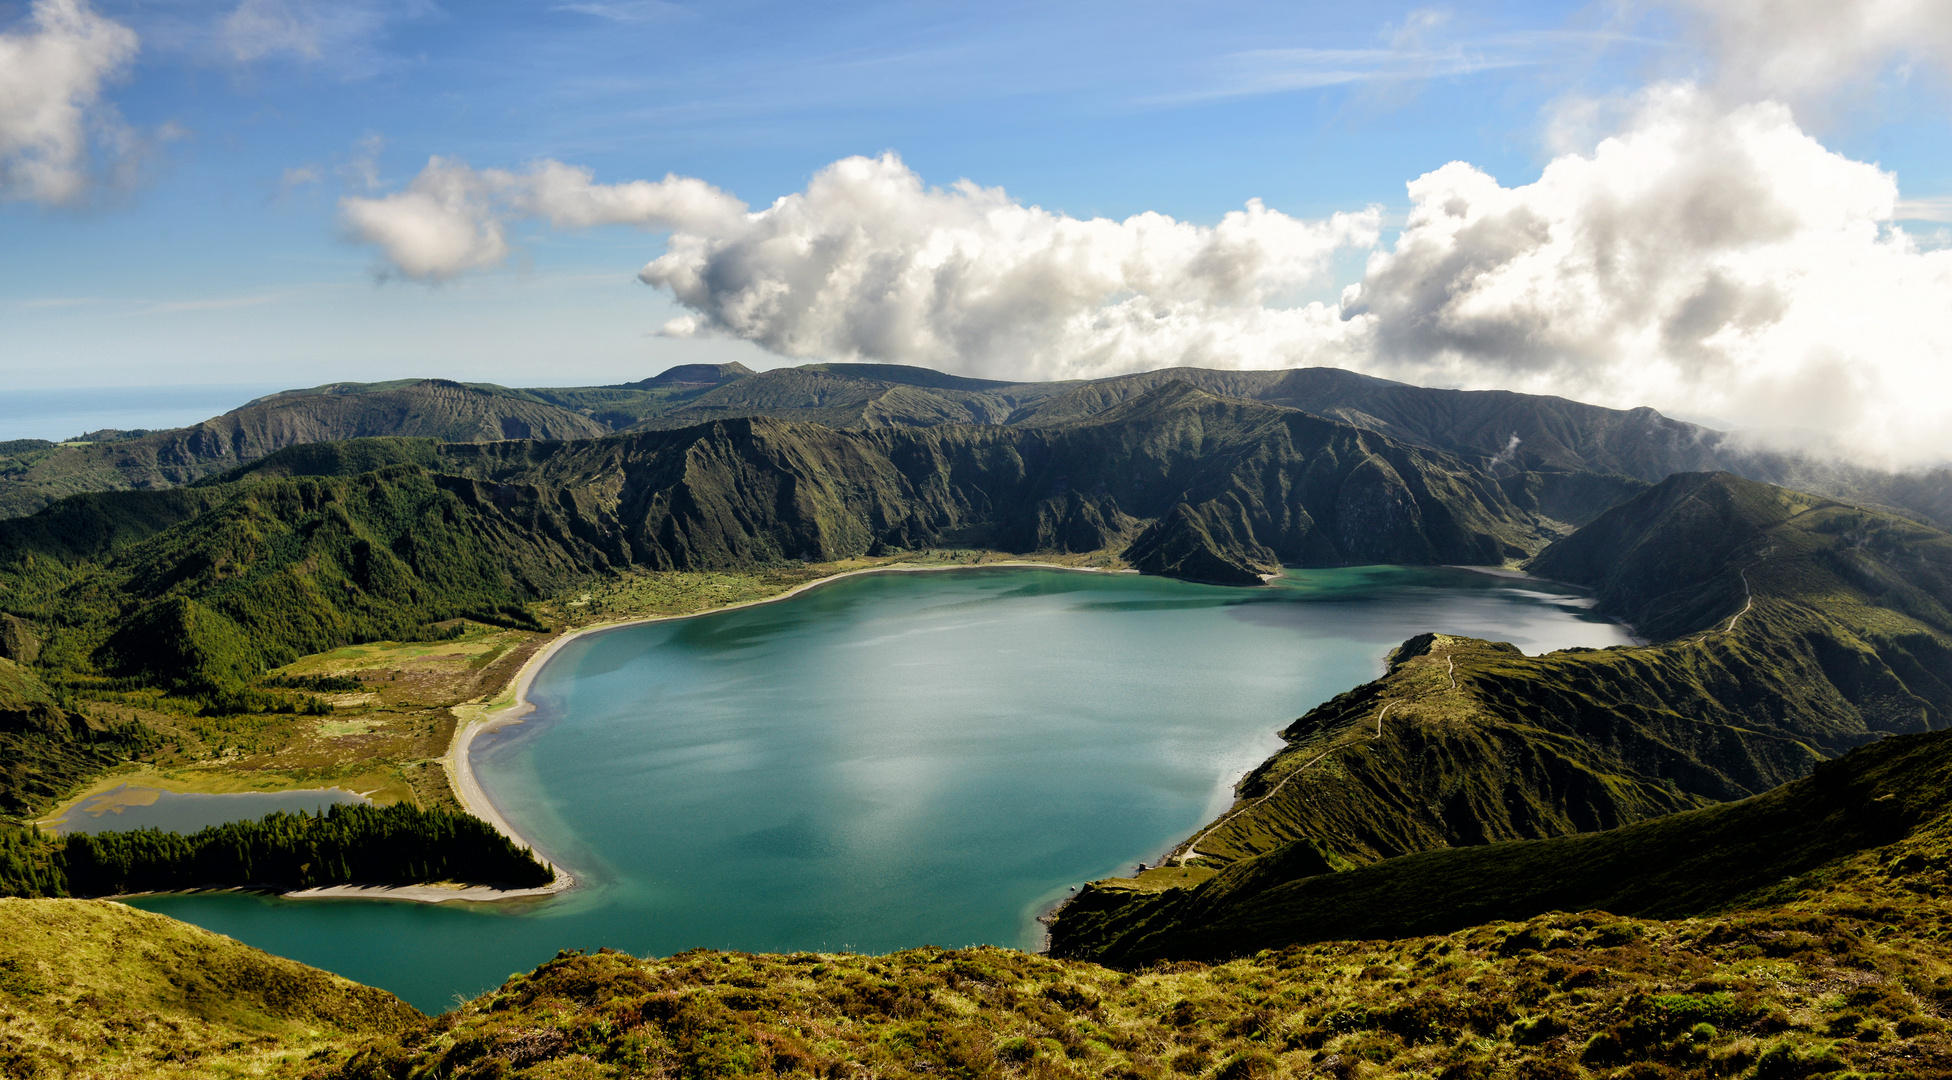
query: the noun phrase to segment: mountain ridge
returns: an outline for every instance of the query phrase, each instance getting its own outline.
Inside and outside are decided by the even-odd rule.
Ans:
[[[1674,471],[1728,470],[1757,480],[1896,509],[1942,526],[1952,524],[1952,473],[1944,469],[1890,473],[1815,456],[1752,448],[1733,435],[1662,416],[1650,409],[1614,410],[1556,398],[1504,392],[1424,388],[1327,367],[1245,372],[1179,367],[1085,382],[1009,383],[898,365],[826,363],[752,371],[738,364],[684,365],[649,379],[603,387],[522,389],[431,380],[333,384],[269,395],[203,424],[90,446],[23,442],[0,447],[0,515],[21,515],[67,493],[174,486],[235,467],[294,442],[373,436],[431,436],[451,440],[591,437],[614,432],[675,429],[720,419],[768,415],[851,430],[955,424],[1050,426],[1074,422],[1174,380],[1192,383],[1212,394],[1292,408],[1468,460],[1498,475],[1511,499],[1528,510],[1575,526]],[[401,400],[463,394],[468,408],[424,400],[418,414]]]

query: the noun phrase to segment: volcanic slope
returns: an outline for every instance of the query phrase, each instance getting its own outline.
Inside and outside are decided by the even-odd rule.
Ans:
[[[167,432],[98,433],[101,443],[54,444],[30,439],[0,445],[0,516],[26,513],[65,493],[167,486],[229,468],[293,442],[372,436],[421,436],[460,441],[580,438],[607,431],[680,428],[714,420],[766,416],[852,430],[949,424],[1055,425],[1091,417],[1177,379],[1217,395],[1295,408],[1463,458],[1495,474],[1519,507],[1575,526],[1673,472],[1723,469],[1758,480],[1895,507],[1943,525],[1952,524],[1952,473],[1942,469],[1897,474],[1853,465],[1832,455],[1763,450],[1723,432],[1668,418],[1650,409],[1614,410],[1533,394],[1424,388],[1327,368],[1257,371],[1176,368],[1086,382],[1010,382],[962,377],[918,367],[881,364],[816,364],[754,372],[737,363],[680,365],[650,379],[608,386],[523,389],[428,380],[333,384],[275,394],[201,425]]]
[[[1890,737],[1818,766],[1812,774],[1750,799],[1679,813],[1600,832],[1421,852],[1339,872],[1304,866],[1310,854],[1296,849],[1236,863],[1194,888],[1156,891],[1120,898],[1088,895],[1061,910],[1052,927],[1052,953],[1124,965],[1168,959],[1216,959],[1309,942],[1446,933],[1490,921],[1527,919],[1547,912],[1594,910],[1647,918],[1676,918],[1769,905],[1835,886],[1841,879],[1928,874],[1892,890],[1899,898],[1914,887],[1930,889],[1952,863],[1952,731]],[[1878,917],[1902,922],[1910,913],[1886,906]]]
[[[1658,482],[1677,472],[1727,471],[1746,478],[1901,511],[1942,527],[1952,527],[1952,472],[1942,468],[1894,472],[1853,464],[1840,454],[1787,451],[1704,426],[1670,418],[1648,407],[1619,410],[1553,397],[1494,390],[1472,391],[1419,387],[1330,367],[1251,372],[1176,368],[1082,383],[1013,414],[1010,423],[1028,424],[1059,422],[1093,414],[1177,378],[1213,393],[1295,408],[1378,432],[1414,445],[1443,450],[1493,469],[1518,505],[1578,525],[1636,492],[1641,484]]]
[[[1183,844],[1174,861],[1211,869],[1255,865],[1254,880],[1280,881],[1324,874],[1428,850],[1592,831],[1755,794],[1807,773],[1817,762],[1887,734],[1943,729],[1952,718],[1952,620],[1946,617],[1952,537],[1904,519],[1718,474],[1684,474],[1672,478],[1548,549],[1531,565],[1543,574],[1596,587],[1603,607],[1666,639],[1657,645],[1524,656],[1507,645],[1431,634],[1412,639],[1394,653],[1386,676],[1312,710],[1282,733],[1290,745],[1242,781],[1237,807]],[[1192,899],[1155,900],[1155,888],[1199,885],[1203,871],[1166,871],[1094,884],[1078,903],[1113,926]]]
[[[409,439],[293,446],[221,481],[173,491],[76,496],[31,517],[0,522],[0,576],[10,613],[43,641],[42,668],[146,681],[204,695],[243,685],[265,668],[346,643],[410,635],[427,624],[456,617],[527,626],[523,606],[583,576],[634,567],[654,570],[727,568],[948,544],[1020,551],[1116,552],[1145,572],[1250,585],[1287,563],[1489,563],[1522,556],[1545,538],[1485,475],[1458,461],[1290,410],[1216,398],[1178,383],[1087,422],[1040,430],[960,425],[849,432],[758,417],[581,442],[434,443]]]

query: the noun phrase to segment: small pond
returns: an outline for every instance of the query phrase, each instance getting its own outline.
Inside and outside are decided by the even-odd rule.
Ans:
[[[152,828],[187,834],[214,825],[236,821],[255,820],[277,811],[317,813],[334,804],[366,804],[368,800],[352,792],[338,788],[216,794],[173,792],[152,787],[123,784],[85,798],[48,824],[57,833],[98,833]]]

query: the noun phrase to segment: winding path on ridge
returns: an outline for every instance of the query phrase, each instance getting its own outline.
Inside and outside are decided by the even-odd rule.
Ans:
[[[1727,626],[1723,631],[1724,634],[1732,633],[1740,619],[1752,609],[1753,605],[1752,589],[1746,575],[1746,568],[1742,568],[1739,572],[1744,585],[1745,595],[1745,603],[1742,609],[1732,617]]]
[[[1427,692],[1412,697],[1396,698],[1384,703],[1378,710],[1375,720],[1375,732],[1360,739],[1351,739],[1333,744],[1315,757],[1292,770],[1265,794],[1238,807],[1193,837],[1178,854],[1171,856],[1168,861],[1173,865],[1184,866],[1189,859],[1200,857],[1199,842],[1225,826],[1239,816],[1268,802],[1289,783],[1332,754],[1359,741],[1373,741],[1382,737],[1384,730],[1383,721],[1390,710],[1406,701],[1415,701],[1427,696]],[[1445,646],[1446,674],[1451,692],[1458,689],[1451,649]]]

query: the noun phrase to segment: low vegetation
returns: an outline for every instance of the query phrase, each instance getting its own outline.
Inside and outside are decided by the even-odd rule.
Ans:
[[[1888,928],[1847,903],[1825,901],[1721,918],[1662,924],[1593,912],[1491,924],[1446,936],[1299,946],[1213,966],[1187,962],[1131,971],[991,949],[906,951],[883,957],[695,952],[647,962],[618,954],[566,955],[443,1017],[381,1040],[324,1075],[349,1080],[455,1077],[804,1076],[1118,1078],[1375,1077],[1753,1077],[1758,1080],[1838,1074],[1938,1076],[1952,1051],[1942,1014],[1952,991],[1944,946]]]
[[[362,1040],[403,1029],[424,1019],[395,996],[252,948],[185,923],[104,901],[0,899],[0,1075],[13,1080],[204,1080],[215,1077],[303,1076]]]

